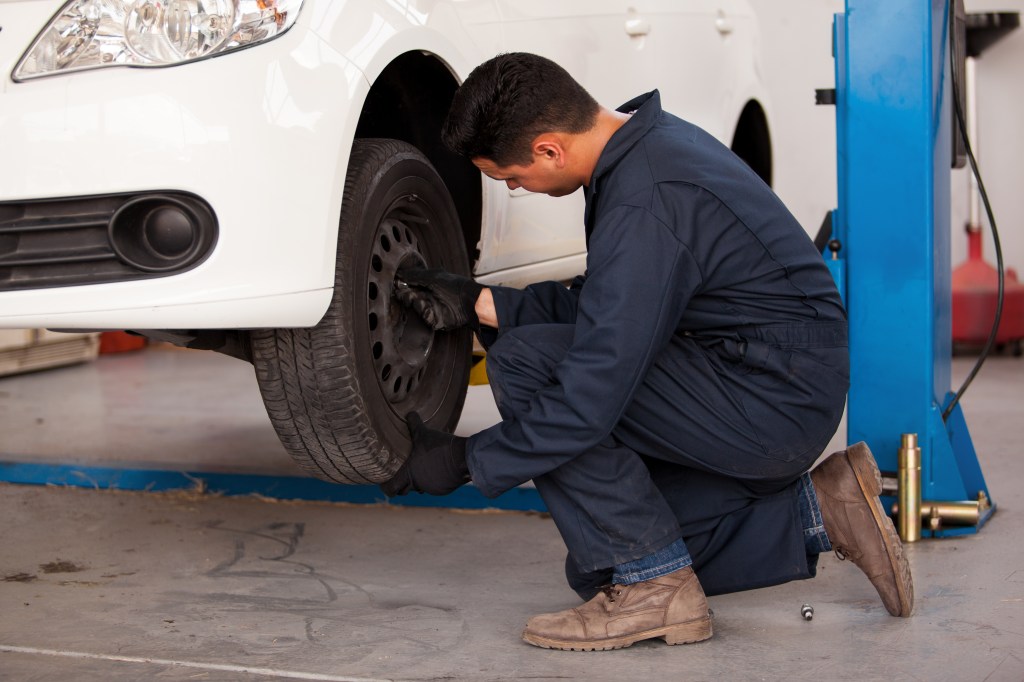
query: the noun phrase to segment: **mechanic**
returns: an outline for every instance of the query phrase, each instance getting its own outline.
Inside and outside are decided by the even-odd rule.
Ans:
[[[586,603],[574,609],[532,617],[522,636],[531,645],[568,650],[614,649],[655,637],[675,645],[709,639],[713,629],[705,595],[752,589],[815,576],[818,553],[832,549],[865,571],[891,615],[909,616],[913,605],[912,579],[897,533],[878,500],[880,481],[876,462],[863,442],[834,454],[808,473],[838,428],[850,380],[846,315],[833,279],[807,234],[768,186],[742,160],[700,128],[663,111],[657,90],[636,98],[614,111],[602,107],[562,68],[539,55],[503,54],[477,67],[456,93],[443,130],[444,143],[506,186],[562,197],[584,187],[587,268],[569,287],[550,281],[518,289],[489,286],[438,270],[401,271],[394,294],[439,331],[471,324],[488,350],[486,371],[503,421],[466,439],[428,428],[416,413],[408,416],[413,445],[408,461],[382,488],[389,496],[415,491],[444,496],[469,480],[491,498],[532,479],[568,548],[567,580]]]

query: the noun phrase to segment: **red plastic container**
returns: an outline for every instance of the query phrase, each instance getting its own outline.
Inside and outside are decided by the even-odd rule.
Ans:
[[[968,259],[952,272],[952,313],[953,343],[965,346],[982,346],[987,342],[995,317],[998,292],[998,271],[982,258],[982,233],[978,230],[968,230]],[[1024,286],[1020,283],[1015,269],[1005,268],[1003,313],[996,337],[997,346],[1012,345],[1014,355],[1022,355],[1021,342],[1024,338]]]
[[[128,334],[122,331],[113,331],[111,332],[103,332],[100,336],[100,342],[99,353],[103,354],[123,352],[138,350],[145,348],[148,340],[144,337]]]

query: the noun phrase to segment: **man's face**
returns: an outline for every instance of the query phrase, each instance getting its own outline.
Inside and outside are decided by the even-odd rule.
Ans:
[[[537,155],[529,165],[517,165],[499,166],[490,159],[479,157],[472,159],[474,165],[490,178],[504,182],[510,190],[522,188],[530,192],[547,194],[551,196],[565,196],[574,192],[581,186],[580,182],[569,174],[550,157]]]

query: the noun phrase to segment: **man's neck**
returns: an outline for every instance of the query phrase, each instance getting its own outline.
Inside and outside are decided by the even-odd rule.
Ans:
[[[579,172],[584,186],[589,186],[598,162],[604,149],[611,138],[629,119],[630,115],[602,107],[599,111],[595,126],[585,133],[578,136],[576,142],[578,148]]]

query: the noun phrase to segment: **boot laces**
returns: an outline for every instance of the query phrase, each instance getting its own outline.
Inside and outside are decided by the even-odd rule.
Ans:
[[[615,584],[603,585],[599,588],[606,596],[609,602],[615,603],[616,597],[620,596],[622,591],[620,586]]]

